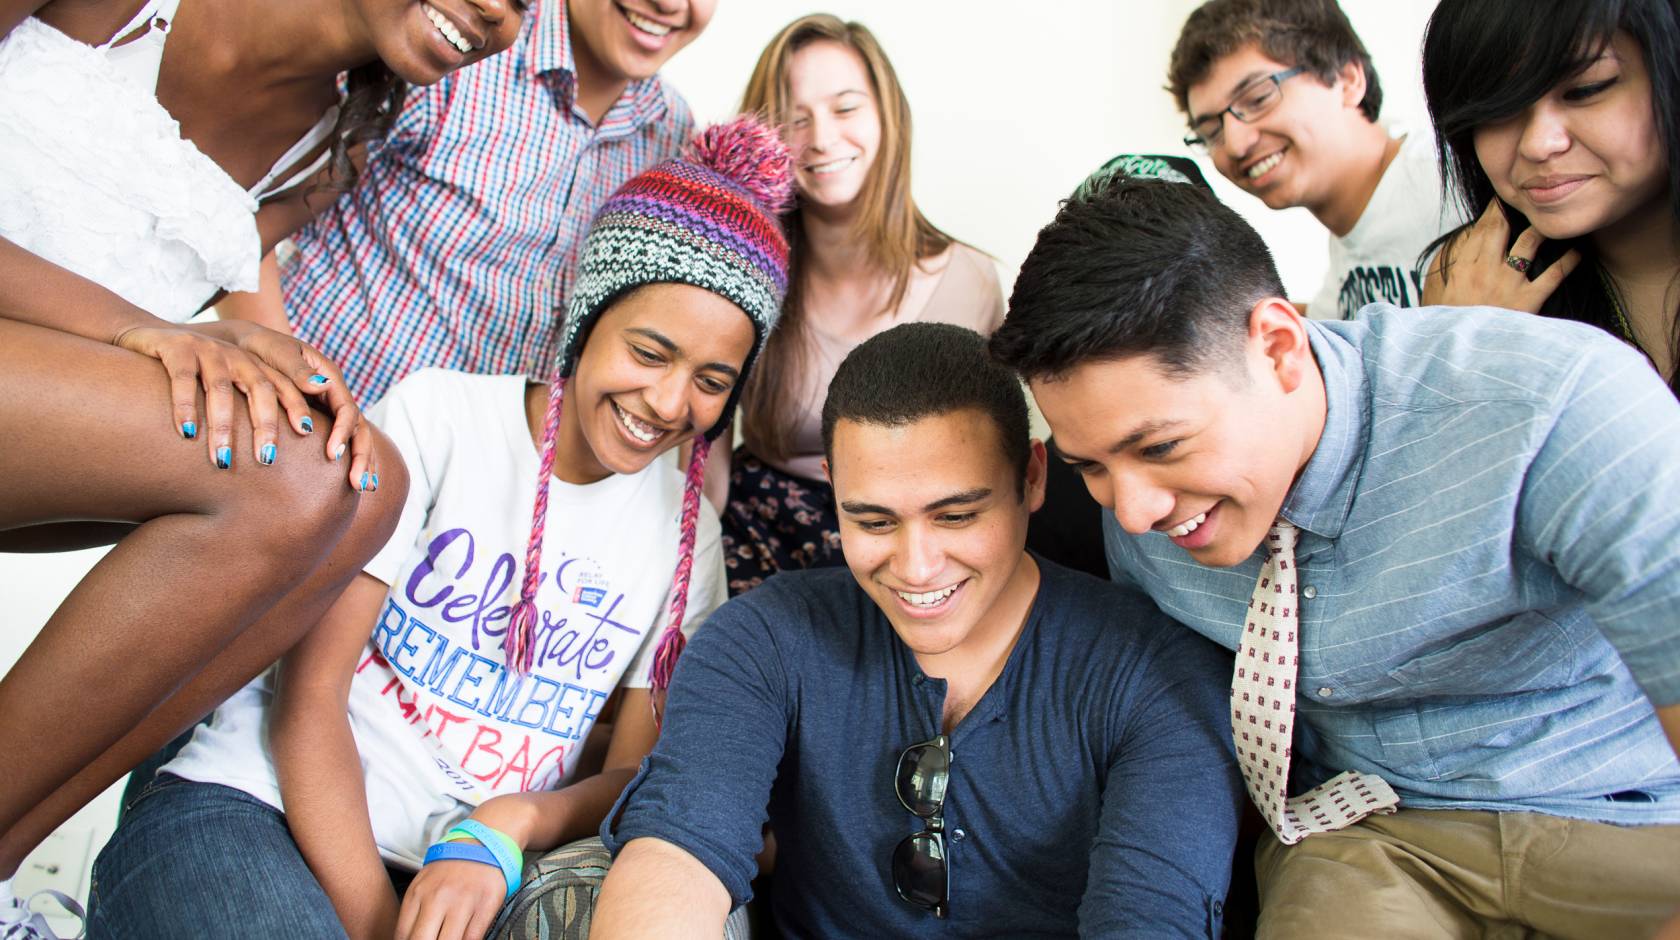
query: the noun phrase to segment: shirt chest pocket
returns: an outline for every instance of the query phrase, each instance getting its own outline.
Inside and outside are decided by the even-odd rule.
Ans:
[[[1405,659],[1389,668],[1388,675],[1414,697],[1498,695],[1564,687],[1576,680],[1578,645],[1561,625],[1541,613],[1528,611],[1492,625],[1484,626],[1428,652]]]

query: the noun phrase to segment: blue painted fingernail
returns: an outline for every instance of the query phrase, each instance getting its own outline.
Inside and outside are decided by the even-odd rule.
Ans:
[[[318,373],[310,376],[308,380],[310,384],[318,385],[322,385],[326,384],[331,380],[326,376]]]
[[[336,461],[340,459],[344,454],[346,450],[346,445],[341,442],[335,450],[333,456],[333,460]]]
[[[232,454],[231,447],[224,446],[217,449],[215,456],[215,460],[216,466],[220,469],[227,469],[231,467],[231,458]]]
[[[301,418],[299,423],[302,429],[306,433],[312,433],[313,429],[313,422],[310,416],[306,416]]]
[[[190,440],[195,438],[197,430],[195,421],[186,421],[181,423],[180,430],[183,437]]]
[[[375,472],[372,476],[372,490],[377,491],[379,484],[379,480],[378,476]]]
[[[360,479],[360,491],[367,492],[370,488],[369,484],[371,473],[364,471]]]
[[[277,453],[276,445],[272,443],[264,444],[259,453],[259,462],[265,465],[272,465],[276,459]]]

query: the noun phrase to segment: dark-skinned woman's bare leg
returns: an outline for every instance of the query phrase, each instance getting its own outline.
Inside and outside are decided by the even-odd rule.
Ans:
[[[0,542],[17,551],[27,539],[53,540],[54,523],[105,521],[136,525],[68,596],[0,685],[0,753],[28,756],[11,762],[0,796],[0,878],[8,877],[30,847],[89,798],[232,692],[301,637],[388,536],[400,510],[407,481],[394,450],[380,441],[380,489],[359,495],[346,486],[342,464],[324,458],[325,417],[317,416],[315,434],[306,437],[281,429],[279,455],[273,467],[257,463],[243,410],[235,419],[234,467],[220,471],[211,465],[202,442],[172,434],[166,377],[156,361],[68,335],[0,320],[0,513]]]

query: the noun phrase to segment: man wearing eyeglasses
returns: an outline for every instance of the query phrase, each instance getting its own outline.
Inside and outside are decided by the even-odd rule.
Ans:
[[[1029,436],[1025,396],[1011,372],[987,360],[982,337],[958,326],[912,322],[870,339],[844,360],[828,391],[822,427],[848,568],[783,573],[718,609],[696,635],[677,670],[661,739],[602,830],[618,856],[602,888],[592,938],[716,937],[729,910],[749,899],[766,820],[777,850],[771,905],[780,929],[788,937],[1023,936],[1218,937],[1242,787],[1234,768],[1227,694],[1230,657],[1118,587],[1025,553],[1026,519],[1042,498],[1046,454]]]
[[[1394,137],[1378,122],[1382,90],[1368,53],[1335,0],[1212,0],[1195,10],[1185,23],[1169,62],[1169,88],[1191,127],[1185,144],[1209,157],[1223,176],[1273,209],[1305,207],[1330,231],[1328,268],[1322,287],[1304,309],[1320,319],[1350,319],[1369,302],[1384,301],[1404,308],[1421,304],[1422,255],[1435,239],[1461,224],[1461,210],[1444,200],[1431,134],[1414,132]]]

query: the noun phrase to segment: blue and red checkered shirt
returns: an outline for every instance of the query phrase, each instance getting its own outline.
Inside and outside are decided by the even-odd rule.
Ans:
[[[564,304],[584,236],[597,207],[629,177],[677,153],[694,124],[685,102],[656,76],[633,83],[595,126],[575,103],[576,79],[563,1],[536,0],[514,48],[444,78],[433,87],[412,89],[387,141],[373,146],[360,181],[294,237],[296,251],[282,262],[281,284],[292,329],[338,362],[358,400],[372,402],[406,374],[428,365],[478,373],[523,373],[544,378],[551,372]]]

